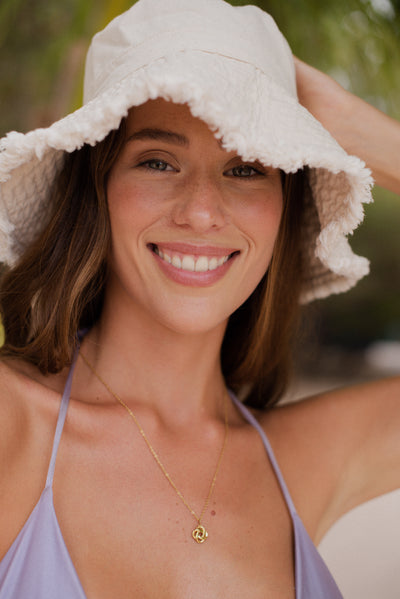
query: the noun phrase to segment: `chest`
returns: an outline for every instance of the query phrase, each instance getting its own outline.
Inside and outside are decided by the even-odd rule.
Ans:
[[[110,461],[110,452],[78,450],[79,460],[72,465],[74,451],[60,450],[60,458],[54,486],[56,513],[65,542],[88,599],[106,599],[117,596],[123,599],[134,596],[162,599],[235,597],[294,599],[294,586],[292,525],[281,491],[262,445],[252,435],[246,455],[240,452],[235,439],[231,439],[209,504],[202,521],[209,535],[203,544],[196,544],[191,535],[198,523],[147,452],[138,443],[133,454],[115,450]],[[201,512],[209,487],[212,462],[208,463],[206,456],[194,456],[186,462],[175,461],[175,481],[186,502],[197,514]]]

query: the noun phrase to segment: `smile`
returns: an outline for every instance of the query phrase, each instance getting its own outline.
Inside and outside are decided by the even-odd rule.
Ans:
[[[233,261],[240,253],[240,251],[229,248],[210,247],[212,246],[200,247],[183,243],[166,243],[158,244],[152,243],[147,246],[156,257],[161,267],[165,274],[176,282],[187,285],[204,286],[210,285],[216,282],[224,276]]]
[[[178,253],[171,251],[167,252],[160,249],[158,246],[154,245],[152,249],[162,260],[178,269],[191,272],[203,272],[212,271],[225,264],[232,255],[230,254],[219,257],[214,256],[210,257],[203,255],[196,256],[194,255]]]

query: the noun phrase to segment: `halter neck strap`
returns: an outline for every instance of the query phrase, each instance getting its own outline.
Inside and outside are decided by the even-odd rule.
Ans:
[[[57,453],[63,429],[68,408],[72,383],[73,375],[79,351],[79,345],[74,354],[73,358],[65,384],[60,406],[57,422],[54,438],[52,451],[46,482],[46,488],[52,486],[53,482]]]
[[[233,402],[246,420],[257,430],[261,438],[274,471],[282,491],[289,511],[292,517],[296,514],[296,510],[285,481],[279,467],[272,448],[266,435],[263,429],[257,420],[246,406],[240,401],[237,398],[231,391],[228,391]]]

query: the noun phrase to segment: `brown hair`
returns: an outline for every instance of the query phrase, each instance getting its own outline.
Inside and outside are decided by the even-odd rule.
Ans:
[[[93,326],[100,316],[107,273],[107,257],[110,241],[110,227],[106,195],[107,176],[120,150],[125,134],[124,120],[119,129],[110,133],[105,139],[94,147],[86,146],[66,156],[64,166],[54,186],[50,208],[51,216],[43,232],[27,250],[15,267],[4,271],[1,279],[0,306],[6,340],[0,351],[0,355],[20,357],[35,365],[44,373],[55,373],[70,363],[77,343],[77,330]],[[284,208],[279,232],[269,270],[250,297],[230,318],[221,351],[222,369],[228,385],[237,391],[246,385],[248,389],[246,403],[261,408],[276,401],[284,390],[287,378],[292,334],[298,308],[301,279],[301,265],[300,246],[302,202],[302,172],[294,175],[284,175]]]
[[[6,340],[0,351],[0,355],[21,357],[37,366],[44,373],[58,372],[71,361],[77,341],[76,335],[78,330],[95,322],[100,314],[107,269],[107,257],[110,240],[110,228],[105,190],[107,175],[118,154],[124,138],[125,124],[124,120],[119,129],[110,133],[105,140],[93,147],[86,145],[65,157],[65,163],[52,191],[49,209],[52,214],[46,227],[38,238],[25,252],[16,266],[3,273],[0,290],[0,307]]]
[[[246,404],[252,407],[261,409],[274,404],[280,399],[287,386],[291,369],[292,347],[299,321],[300,311],[299,301],[303,277],[303,264],[301,248],[305,177],[303,170],[293,174],[283,175],[283,186],[284,208],[272,259],[267,272],[255,290],[247,300],[230,318],[224,339],[221,354],[223,371],[228,384],[237,392],[246,387]]]

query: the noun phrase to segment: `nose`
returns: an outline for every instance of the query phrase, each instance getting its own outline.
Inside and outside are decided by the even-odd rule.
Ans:
[[[223,193],[216,182],[210,177],[199,177],[187,184],[179,195],[175,204],[173,214],[173,221],[180,226],[186,226],[198,232],[206,232],[209,230],[222,228],[227,223],[228,217],[228,212],[226,208]]]

